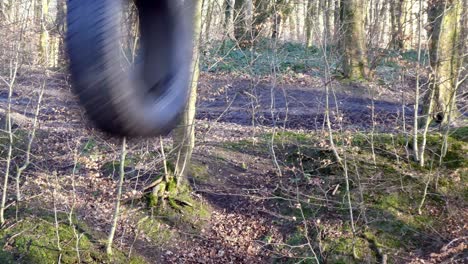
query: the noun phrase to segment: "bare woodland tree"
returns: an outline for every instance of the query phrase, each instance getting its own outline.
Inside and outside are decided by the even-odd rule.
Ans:
[[[426,105],[430,107],[425,110],[436,122],[447,125],[458,116],[456,101],[456,94],[459,83],[461,62],[460,45],[464,44],[459,42],[461,29],[462,0],[435,0],[429,2],[429,18],[431,26],[429,33],[431,37],[430,48],[430,52],[432,71],[432,77],[430,87],[432,96],[428,96]]]
[[[365,14],[365,0],[343,0],[340,5],[341,11],[341,23],[342,33],[341,46],[343,50],[343,68],[345,76],[351,79],[364,79],[368,74],[366,39],[366,35],[364,30]]]

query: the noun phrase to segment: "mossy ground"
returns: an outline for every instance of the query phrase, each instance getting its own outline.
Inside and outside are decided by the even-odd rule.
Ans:
[[[111,257],[107,256],[104,250],[102,237],[90,231],[91,230],[86,224],[73,218],[73,224],[69,224],[67,215],[63,214],[58,214],[58,225],[56,225],[52,214],[45,212],[37,212],[27,211],[20,221],[8,223],[0,232],[0,245],[3,249],[0,254],[0,263],[79,263],[131,263],[133,264],[146,263],[143,258],[136,256],[128,257],[121,251],[114,249],[114,253]]]
[[[328,263],[348,263],[379,262],[384,254],[392,262],[399,262],[402,252],[406,254],[420,250],[429,251],[440,246],[434,233],[444,229],[446,220],[450,217],[444,208],[446,201],[458,200],[457,208],[463,208],[467,203],[467,191],[468,145],[464,139],[466,135],[456,131],[447,138],[448,148],[447,155],[441,158],[433,153],[440,153],[444,137],[439,134],[430,134],[427,138],[426,156],[428,160],[426,167],[420,169],[411,157],[412,141],[403,135],[381,134],[372,135],[366,134],[355,135],[339,134],[334,135],[336,145],[341,156],[346,158],[355,228],[354,236],[350,226],[349,207],[343,166],[338,164],[324,134],[284,132],[276,134],[274,138],[274,146],[278,160],[288,177],[282,180],[283,188],[278,188],[274,194],[273,205],[280,214],[294,220],[288,222],[289,230],[285,245],[274,247],[279,252],[288,251],[293,258],[304,263],[314,263],[304,230],[304,221],[308,223],[308,236],[319,259]],[[273,134],[263,135],[263,140],[253,148],[251,142],[229,142],[225,147],[235,151],[257,151],[268,148]],[[429,181],[425,202],[421,205],[426,185]],[[287,259],[280,258],[280,263],[289,263]],[[422,210],[418,212],[420,205]]]

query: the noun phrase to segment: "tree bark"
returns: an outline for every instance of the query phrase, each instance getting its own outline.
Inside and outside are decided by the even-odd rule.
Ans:
[[[341,12],[342,36],[341,47],[343,51],[343,69],[345,77],[351,79],[362,79],[367,77],[368,73],[366,42],[366,36],[364,28],[365,18],[365,0],[341,0]]]
[[[328,45],[330,41],[330,36],[332,36],[332,31],[331,33],[332,27],[331,17],[332,7],[332,1],[334,0],[324,0],[326,1],[325,5],[326,4],[324,12],[324,31],[323,36],[327,44]]]
[[[334,0],[334,34],[333,32],[334,43],[337,44],[339,43],[340,33],[340,25],[341,27],[340,18],[340,0]]]
[[[196,102],[199,73],[199,54],[200,36],[202,24],[201,18],[202,4],[202,0],[196,0],[194,4],[194,17],[193,21],[194,29],[193,33],[194,37],[193,41],[194,45],[193,50],[193,60],[191,68],[191,72],[190,97],[180,124],[174,131],[173,138],[173,142],[177,155],[175,163],[174,174],[177,178],[177,185],[179,186],[187,182],[186,177],[195,143],[195,120]]]
[[[316,12],[316,5],[313,0],[308,0],[306,8],[305,27],[306,43],[306,47],[309,48],[313,46],[313,18]]]
[[[252,26],[252,39],[254,40],[265,30],[268,19],[274,15],[274,7],[272,7],[271,2],[270,0],[251,0],[249,1],[253,1],[253,10],[254,10]]]
[[[210,33],[213,15],[213,8],[214,2],[210,1],[211,0],[206,0],[207,8],[206,18],[205,23],[205,32],[204,30],[205,36],[205,41],[209,41],[210,39]]]
[[[426,98],[426,105],[433,105],[429,109],[426,107],[425,112],[430,118],[443,125],[448,125],[449,122],[455,118],[458,113],[455,102],[457,88],[461,61],[460,46],[465,44],[458,41],[460,40],[461,24],[462,0],[433,0],[429,2],[429,21],[432,26],[429,30],[430,40],[430,58],[433,71],[430,86],[431,92],[428,94],[433,94],[432,103],[430,102],[431,98]]]
[[[232,29],[233,27],[233,16],[234,0],[226,0],[225,3],[225,10],[224,25],[224,29],[227,33],[227,36],[232,39],[233,38],[234,38]]]
[[[39,54],[40,62],[45,63],[43,64],[48,65],[49,61],[49,33],[47,29],[47,20],[49,13],[49,0],[41,0],[40,11],[40,22],[41,30],[40,37],[39,50]]]
[[[381,7],[378,22],[377,20],[378,26],[378,28],[376,32],[378,35],[377,43],[383,43],[385,39],[387,28],[388,12],[387,8],[388,2],[387,0],[384,0]]]
[[[391,41],[391,47],[396,50],[404,50],[409,48],[407,32],[406,32],[408,20],[408,9],[410,5],[409,0],[394,0],[390,3],[391,23],[392,32]]]
[[[234,9],[234,36],[237,41],[241,41],[245,38],[247,33],[246,12],[245,13],[246,7],[246,1],[244,0],[235,0]]]
[[[289,39],[292,41],[296,41],[298,38],[297,30],[296,28],[296,24],[297,12],[299,12],[297,8],[296,4],[294,0],[290,0],[289,3],[289,4],[291,11],[289,14],[288,18],[289,26],[288,25],[289,31]]]
[[[7,22],[10,21],[10,12],[8,12],[10,3],[6,0],[0,0],[0,15],[4,18],[1,20],[5,19]]]

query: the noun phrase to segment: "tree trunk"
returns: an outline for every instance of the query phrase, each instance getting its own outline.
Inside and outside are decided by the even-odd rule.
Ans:
[[[194,37],[193,41],[194,45],[193,50],[193,60],[191,68],[191,79],[190,90],[191,88],[190,97],[180,124],[174,131],[173,138],[174,149],[176,149],[177,156],[175,163],[174,174],[177,178],[177,184],[179,186],[187,181],[186,176],[189,166],[194,146],[195,146],[195,118],[197,90],[197,87],[199,75],[199,52],[200,36],[202,24],[201,18],[202,6],[202,0],[196,0],[194,4],[194,31],[193,33]]]
[[[213,8],[214,2],[210,1],[211,0],[206,0],[207,7],[207,11],[205,23],[205,32],[204,30],[205,36],[205,41],[208,42],[209,42],[210,38],[210,31],[212,22],[213,14]]]
[[[332,36],[331,30],[332,30],[331,14],[332,10],[332,1],[334,0],[325,0],[326,2],[326,6],[324,12],[324,31],[323,36],[327,44],[328,45],[330,41],[330,36]]]
[[[246,1],[244,0],[235,0],[234,9],[234,15],[235,13],[234,22],[234,36],[237,41],[239,41],[243,40],[246,36],[247,28],[245,11],[246,9]]]
[[[252,25],[252,39],[254,40],[265,30],[268,19],[273,16],[274,9],[275,8],[271,6],[271,4],[270,0],[249,0],[254,3],[253,4],[253,9],[254,11]]]
[[[381,7],[378,22],[377,20],[378,25],[378,29],[376,32],[378,35],[377,43],[383,43],[385,40],[386,33],[387,27],[386,28],[387,24],[388,16],[387,17],[388,12],[387,7],[388,1],[384,0]],[[381,47],[381,45],[378,45],[378,47]]]
[[[313,46],[313,19],[315,12],[316,5],[315,4],[313,0],[308,0],[306,8],[307,11],[305,19],[305,27],[306,43],[306,47],[309,48]]]
[[[282,16],[280,12],[279,11],[275,11],[275,13],[273,16],[272,36],[272,39],[276,39],[279,37],[280,33],[282,20]]]
[[[368,73],[368,68],[366,54],[366,36],[364,28],[365,18],[365,0],[341,0],[341,12],[342,38],[341,47],[343,51],[343,68],[345,77],[352,79],[362,79],[367,77]]]
[[[224,25],[224,29],[228,37],[232,39],[233,38],[234,38],[232,30],[233,26],[233,16],[234,0],[226,0],[225,3],[225,10]]]
[[[40,22],[41,30],[40,37],[39,50],[39,54],[40,62],[41,62],[48,66],[49,60],[49,33],[47,29],[47,20],[49,13],[49,0],[41,0],[40,11]]]
[[[294,0],[289,0],[288,4],[290,9],[290,12],[288,16],[287,15],[288,29],[289,33],[288,36],[290,41],[296,41],[298,38],[296,30],[296,18],[297,14],[296,13],[298,12],[296,8],[296,4]]]
[[[4,19],[8,22],[10,21],[10,17],[9,6],[12,4],[9,1],[5,0],[0,0],[0,14],[3,18]]]
[[[410,5],[407,0],[394,0],[390,3],[391,23],[391,29],[392,34],[391,39],[391,48],[398,50],[403,50],[408,48],[408,42],[406,34],[406,29],[408,21],[407,15],[408,13],[408,9]]]
[[[432,26],[429,30],[429,35],[432,36],[430,42],[430,54],[432,70],[433,70],[430,86],[431,92],[428,94],[433,94],[432,103],[430,102],[431,98],[426,98],[426,105],[432,105],[424,110],[428,117],[443,125],[448,125],[449,122],[455,118],[458,113],[455,102],[461,59],[459,45],[465,45],[459,42],[461,29],[461,22],[462,0],[434,0],[429,3],[429,21]]]
[[[339,43],[340,33],[341,32],[340,29],[341,24],[340,23],[340,0],[334,0],[334,34],[333,32],[334,43],[337,44]]]
[[[291,2],[286,0],[275,0],[275,3],[273,7],[273,15],[272,38],[275,39],[280,37],[281,33],[282,23],[290,16],[292,8],[291,7]]]

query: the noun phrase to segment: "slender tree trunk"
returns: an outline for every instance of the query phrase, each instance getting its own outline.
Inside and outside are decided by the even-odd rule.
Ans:
[[[414,46],[414,19],[414,15],[412,10],[413,8],[414,2],[413,0],[409,0],[407,1],[406,12],[406,18],[405,37],[406,35],[405,44],[405,49],[408,50],[412,49]]]
[[[284,6],[286,1],[282,0],[275,0],[272,9],[272,33],[271,35],[272,39],[276,39],[279,37],[280,33],[281,26]]]
[[[302,41],[306,39],[306,35],[305,26],[306,21],[305,20],[307,16],[307,2],[304,0],[305,1],[301,1],[296,7],[297,10],[296,15],[296,33],[298,37],[298,39],[302,40]],[[304,23],[302,26],[301,21],[301,15],[302,13],[302,18],[304,18]]]
[[[209,42],[210,40],[210,33],[213,15],[213,7],[215,3],[209,0],[206,0],[207,7],[207,11],[205,23],[205,32],[204,30],[205,36],[205,41]]]
[[[330,13],[332,12],[332,1],[334,0],[325,0],[325,8],[323,12],[324,12],[324,26],[323,37],[327,44],[328,45],[330,41],[330,36],[332,36],[331,31],[332,27],[331,24],[331,17]]]
[[[226,31],[229,38],[234,38],[233,31],[233,16],[234,0],[226,0],[225,3],[225,8],[224,27],[225,31]]]
[[[10,21],[10,17],[11,13],[9,11],[11,3],[9,1],[5,0],[0,0],[0,15],[1,20],[5,19],[6,21]]]
[[[340,27],[341,26],[340,19],[340,0],[334,0],[334,43],[337,44],[339,43],[340,33],[341,32]]]
[[[119,174],[119,181],[117,187],[117,195],[114,210],[114,216],[113,214],[111,229],[109,233],[108,238],[106,245],[106,253],[111,256],[113,253],[112,247],[115,234],[117,227],[120,214],[120,209],[122,194],[122,190],[123,184],[125,177],[125,163],[127,151],[126,146],[126,138],[124,137],[122,141],[120,157]]]
[[[413,128],[413,142],[414,160],[419,162],[419,139],[418,132],[419,126],[418,122],[420,93],[420,74],[421,64],[422,42],[422,27],[423,19],[422,15],[423,11],[423,0],[418,0],[419,7],[417,23],[418,23],[417,28],[417,36],[418,42],[417,46],[418,46],[417,50],[418,56],[417,58],[416,77],[415,98]]]
[[[190,94],[190,98],[180,124],[174,131],[173,140],[174,147],[177,151],[177,157],[176,157],[174,174],[177,178],[177,184],[179,186],[187,181],[186,177],[195,143],[195,118],[197,90],[197,87],[199,75],[199,50],[201,27],[201,16],[202,0],[196,0],[194,4],[194,35],[193,60],[191,68],[191,72],[192,80],[190,86],[191,91]]]
[[[49,0],[41,0],[41,12],[40,21],[41,29],[40,38],[39,51],[40,61],[46,65],[48,65],[49,61],[49,33],[47,29],[47,20],[49,13]]]
[[[273,39],[277,39],[279,35],[280,27],[282,18],[281,13],[280,1],[275,1],[273,5],[272,16],[272,31],[271,38]]]
[[[313,46],[313,19],[315,12],[315,8],[316,6],[313,0],[308,0],[306,8],[307,11],[305,19],[305,30],[306,40],[306,47],[310,48],[311,47]]]
[[[387,8],[388,4],[388,0],[384,0],[381,7],[379,15],[379,20],[378,18],[377,24],[379,25],[376,34],[379,34],[378,39],[378,43],[382,43],[385,42],[385,38],[387,29],[388,11]]]
[[[240,41],[246,38],[247,31],[246,12],[245,13],[246,7],[246,1],[244,0],[235,0],[234,9],[234,15],[235,13],[234,22],[234,36],[237,41]]]
[[[273,23],[272,34],[272,38],[274,39],[279,38],[282,32],[282,26],[283,22],[287,20],[291,13],[292,8],[291,7],[291,1],[285,0],[275,0],[275,1],[272,12]]]
[[[266,28],[268,19],[272,17],[274,14],[275,7],[271,5],[271,1],[269,0],[251,0],[249,1],[254,4],[252,4],[253,8],[252,10],[254,11],[252,15],[253,15],[252,28],[252,39],[257,39],[257,38],[261,33]]]
[[[429,21],[432,26],[429,31],[431,37],[430,46],[430,52],[431,64],[433,72],[430,87],[433,92],[434,96],[432,104],[432,109],[424,109],[428,117],[447,126],[449,121],[454,119],[458,113],[455,102],[461,59],[459,45],[464,45],[464,43],[460,43],[461,22],[462,0],[433,0],[429,6]]]
[[[407,17],[409,5],[408,0],[391,0],[390,6],[391,20],[391,48],[398,50],[403,50],[408,48],[406,32],[406,29],[408,21]]]
[[[365,18],[365,0],[342,0],[341,5],[342,40],[341,45],[343,52],[343,68],[345,77],[352,79],[361,79],[366,78],[368,74],[368,70],[366,50],[366,36],[364,28]]]
[[[288,17],[289,27],[289,37],[291,41],[296,41],[298,40],[298,36],[296,26],[297,11],[298,13],[299,11],[296,4],[294,0],[290,0],[289,5],[291,9],[291,11]]]

